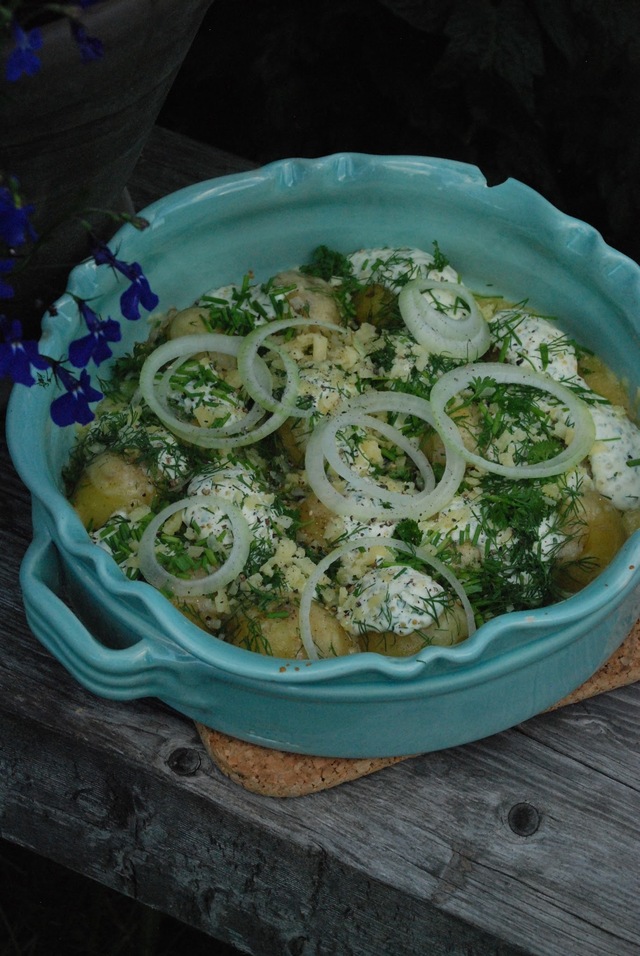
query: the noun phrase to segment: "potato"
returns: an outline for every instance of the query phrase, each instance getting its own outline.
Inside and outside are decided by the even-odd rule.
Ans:
[[[354,294],[352,299],[355,310],[355,321],[360,325],[367,323],[379,329],[399,327],[403,325],[397,302],[397,296],[392,292],[380,284],[372,284],[365,287]]]
[[[587,491],[578,500],[578,515],[571,520],[565,530],[572,537],[565,546],[560,556],[566,559],[556,575],[556,582],[562,589],[573,593],[580,590],[593,580],[609,564],[624,542],[627,536],[622,517],[609,500],[595,491]]]
[[[267,610],[251,608],[238,612],[225,628],[228,642],[265,655],[290,659],[306,659],[307,655],[300,636],[298,621],[299,605],[293,599],[271,604]],[[312,602],[310,614],[311,632],[320,657],[341,656],[357,652],[359,648],[357,641],[348,634],[330,611],[316,602]]]
[[[168,338],[172,340],[185,336],[204,333],[208,333],[211,330],[208,322],[208,313],[206,309],[193,306],[177,312],[172,318],[168,327]]]
[[[439,433],[434,429],[428,428],[422,435],[419,442],[419,448],[427,458],[431,465],[445,466],[447,455],[446,448]]]
[[[630,398],[629,391],[610,369],[605,364],[600,358],[592,354],[588,354],[579,361],[579,371],[589,387],[595,392],[608,400],[611,404],[623,407],[628,417],[634,417],[634,412]]]
[[[310,432],[310,428],[307,420],[293,417],[286,420],[277,432],[285,452],[294,466],[298,468],[304,467],[306,446]]]
[[[120,510],[129,511],[142,504],[150,504],[155,493],[155,488],[149,476],[141,466],[111,452],[104,452],[93,460],[84,470],[70,498],[71,502],[76,509],[86,527],[97,528],[101,527],[113,513]]]
[[[489,322],[498,311],[514,308],[514,303],[509,302],[501,297],[475,294],[475,298],[476,302],[485,319]]]
[[[174,601],[173,603],[180,612],[192,623],[201,629],[211,634],[210,630],[207,626],[206,620],[198,613],[197,609],[192,607],[186,603],[182,603],[178,604]]]
[[[630,537],[635,531],[640,530],[640,509],[632,509],[622,514],[622,523],[627,537]]]
[[[318,322],[340,325],[340,315],[332,285],[319,277],[309,276],[294,270],[280,273],[274,279],[274,288],[295,286],[286,296],[292,309],[301,316],[309,318]]]
[[[301,524],[297,533],[298,540],[304,545],[314,548],[322,548],[327,546],[326,529],[329,522],[335,519],[335,514],[320,501],[314,493],[310,493],[302,502],[299,509]]]
[[[375,652],[386,656],[407,657],[413,655],[427,646],[450,646],[460,642],[468,637],[468,629],[466,615],[461,605],[457,604],[444,610],[439,619],[427,628],[407,635],[401,635],[391,631],[380,632],[370,631],[360,635],[359,641],[362,651]]]

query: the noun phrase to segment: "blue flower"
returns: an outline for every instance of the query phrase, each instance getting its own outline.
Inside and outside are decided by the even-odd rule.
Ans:
[[[131,286],[121,295],[120,304],[122,313],[128,320],[136,320],[140,318],[140,304],[146,311],[151,311],[156,308],[159,302],[158,296],[153,293],[147,280],[143,273],[142,269],[138,263],[131,263],[127,277],[131,280]]]
[[[6,299],[14,297],[14,289],[8,282],[4,280],[2,274],[5,273],[11,272],[14,266],[14,260],[10,259],[0,259],[0,299]]]
[[[6,186],[0,186],[0,238],[9,248],[15,248],[37,238],[37,234],[31,225],[30,218],[34,211],[33,205],[23,205],[14,182],[12,182],[13,189]]]
[[[136,262],[130,263],[118,259],[112,251],[105,244],[99,244],[94,250],[93,254],[94,260],[98,265],[104,264],[109,265],[130,281],[131,285],[122,295],[120,301],[121,312],[128,320],[136,320],[140,318],[140,306],[150,311],[156,308],[159,302],[158,296],[152,291],[140,265]]]
[[[104,320],[90,307],[86,301],[77,299],[77,304],[89,330],[89,334],[72,342],[69,348],[69,360],[76,368],[85,368],[92,359],[97,366],[113,354],[108,342],[118,342],[121,338],[121,330],[118,322],[110,318]]]
[[[82,62],[87,63],[102,58],[104,51],[104,47],[102,42],[98,37],[90,36],[84,26],[76,21],[70,21],[71,31],[74,38],[79,48]]]
[[[6,79],[11,82],[15,82],[23,75],[33,76],[39,72],[41,67],[40,61],[36,53],[42,46],[42,36],[40,30],[36,28],[25,32],[15,20],[12,25],[12,29],[15,45],[14,49],[8,56],[6,66]]]
[[[32,373],[33,368],[43,370],[49,368],[50,362],[39,354],[37,342],[29,340],[23,342],[21,323],[17,320],[10,321],[4,316],[0,315],[0,332],[5,340],[0,343],[0,377],[8,376],[13,382],[31,387],[36,381]]]
[[[84,425],[93,420],[94,414],[89,407],[90,403],[98,401],[104,396],[91,385],[90,377],[86,369],[81,370],[79,379],[60,365],[55,371],[56,377],[65,390],[64,394],[55,399],[51,405],[50,412],[53,422],[61,427],[76,423]]]

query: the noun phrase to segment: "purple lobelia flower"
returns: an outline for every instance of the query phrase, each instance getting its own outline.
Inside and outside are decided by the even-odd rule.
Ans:
[[[10,180],[10,186],[0,186],[0,240],[10,248],[18,247],[36,239],[37,235],[29,219],[34,211],[34,207],[28,204],[24,205],[19,195],[15,180]]]
[[[140,305],[149,312],[158,306],[159,300],[157,295],[152,291],[140,265],[136,262],[128,263],[117,258],[113,252],[105,244],[98,244],[94,250],[93,255],[94,261],[99,265],[108,265],[128,279],[131,284],[123,293],[120,300],[120,305],[123,316],[130,320],[136,320],[140,318]]]
[[[42,36],[40,31],[37,27],[26,32],[15,20],[12,25],[12,30],[15,46],[7,59],[5,76],[8,81],[15,82],[23,75],[32,76],[40,72],[41,64],[37,52],[42,48]]]
[[[121,338],[120,323],[110,318],[103,320],[84,300],[78,299],[76,301],[89,331],[87,335],[72,342],[69,348],[69,360],[76,368],[85,368],[92,359],[97,366],[113,354],[108,342],[118,342]]]
[[[30,387],[34,384],[36,380],[33,375],[33,369],[45,370],[50,367],[49,361],[39,354],[37,342],[29,340],[23,341],[21,324],[18,319],[11,321],[4,316],[0,315],[0,336],[4,339],[0,343],[0,377],[9,377],[13,382]]]
[[[89,374],[85,369],[81,370],[79,379],[61,365],[54,370],[57,379],[64,389],[64,393],[52,402],[50,410],[51,417],[55,424],[61,427],[76,423],[84,425],[93,420],[94,414],[88,404],[99,401],[103,397],[101,393],[92,386]]]
[[[127,277],[131,282],[131,286],[121,295],[120,304],[122,313],[128,320],[136,320],[140,318],[140,305],[149,312],[158,306],[159,298],[152,290],[139,264],[135,263],[130,264]]]
[[[3,278],[3,275],[11,272],[14,266],[14,260],[10,259],[0,259],[0,299],[4,299],[13,298],[14,294],[13,286]]]

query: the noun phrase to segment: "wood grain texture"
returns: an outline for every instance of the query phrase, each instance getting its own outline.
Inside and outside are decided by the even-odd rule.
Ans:
[[[342,786],[294,800],[269,799],[236,786],[211,764],[193,723],[153,699],[119,703],[98,699],[79,687],[27,630],[19,594],[18,565],[31,535],[28,496],[13,472],[4,448],[0,449],[2,487],[0,597],[0,834],[176,917],[255,956],[470,956],[635,956],[640,950],[638,851],[640,847],[640,685],[628,686],[545,714],[507,732],[467,746],[413,758]],[[163,138],[165,167],[189,177],[178,137]]]

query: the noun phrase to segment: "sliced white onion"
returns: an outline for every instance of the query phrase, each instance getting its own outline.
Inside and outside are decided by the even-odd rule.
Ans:
[[[434,488],[430,481],[422,491],[408,493],[388,492],[371,481],[366,489],[373,499],[370,503],[354,500],[353,495],[341,493],[329,480],[325,471],[325,460],[328,451],[334,462],[339,455],[338,450],[330,451],[328,445],[335,440],[334,416],[321,422],[316,426],[309,439],[306,452],[305,465],[309,485],[317,496],[329,509],[342,516],[352,516],[366,519],[380,517],[381,511],[388,503],[393,502],[393,518],[416,517],[427,517],[441,510],[454,496],[464,475],[465,465],[463,458],[456,450],[446,448],[446,465],[441,480]],[[349,404],[338,409],[335,417],[344,423],[354,411],[358,413],[389,411],[419,417],[435,428],[435,419],[429,402],[416,396],[390,391],[381,392],[370,391],[349,399]],[[412,449],[416,457],[423,454],[416,449]],[[392,427],[378,421],[376,426]]]
[[[184,498],[169,505],[153,518],[145,530],[141,539],[138,553],[141,572],[148,583],[159,589],[168,589],[174,594],[180,596],[198,596],[212,593],[222,588],[235,579],[245,566],[249,553],[252,536],[248,523],[239,509],[228,501],[220,497],[212,495],[199,495]],[[209,510],[223,512],[229,520],[233,537],[233,543],[226,561],[215,571],[205,577],[188,580],[172,574],[162,567],[157,558],[155,545],[156,537],[167,520],[179,511],[196,506]]]
[[[289,416],[284,412],[274,414],[259,425],[255,425],[262,415],[251,410],[245,418],[243,431],[237,430],[235,425],[218,428],[197,425],[186,422],[174,414],[165,401],[169,377],[176,372],[176,366],[172,365],[157,382],[157,373],[167,364],[181,358],[185,360],[203,352],[221,353],[237,358],[243,339],[213,332],[181,337],[162,344],[149,355],[142,368],[140,376],[140,391],[148,406],[173,434],[184,441],[203,447],[227,450],[255,443],[279,428]],[[256,376],[260,377],[263,388],[267,390],[270,374],[263,360],[256,356]],[[293,401],[294,394],[286,393],[282,400]]]
[[[265,410],[255,403],[251,407],[240,420],[216,427],[216,434],[222,437],[240,432],[249,432],[257,422],[265,416]],[[171,390],[171,380],[184,364],[190,360],[191,356],[179,361],[172,363],[164,373],[159,383],[156,383],[155,392],[159,401],[169,414],[168,395]],[[176,421],[184,427],[198,429],[206,426],[192,426],[176,417]]]
[[[349,426],[357,426],[364,429],[375,430],[392,441],[413,460],[421,475],[425,492],[431,492],[435,486],[435,479],[432,468],[426,456],[407,439],[397,428],[354,409],[343,412],[328,419],[323,424],[322,451],[329,465],[354,488],[367,494],[376,496],[382,501],[401,507],[407,503],[407,493],[391,491],[378,485],[373,477],[358,474],[342,457],[337,442],[337,433]]]
[[[465,613],[469,637],[473,634],[476,628],[472,607],[460,581],[440,560],[422,547],[414,547],[398,539],[391,538],[363,537],[346,543],[333,550],[318,563],[309,577],[301,594],[299,610],[299,626],[301,638],[309,659],[318,660],[319,656],[312,636],[310,620],[311,605],[316,595],[316,589],[321,579],[331,565],[353,550],[384,547],[405,552],[416,556],[426,564],[430,566],[447,581],[461,601]]]
[[[567,387],[545,375],[526,367],[514,366],[501,363],[478,363],[463,366],[448,372],[440,378],[431,391],[430,401],[437,429],[446,445],[457,453],[468,462],[488,472],[516,479],[549,477],[563,473],[583,460],[588,454],[595,440],[595,427],[589,407]],[[461,433],[454,421],[445,413],[446,405],[452,397],[462,391],[474,380],[481,378],[493,379],[499,384],[513,384],[530,386],[555,397],[567,411],[572,421],[573,434],[570,442],[562,452],[545,462],[509,466],[494,462],[470,451],[465,447]]]
[[[458,283],[435,281],[428,278],[418,278],[407,283],[400,292],[398,302],[401,315],[407,327],[417,341],[431,352],[474,361],[483,355],[490,348],[490,336],[489,327],[470,291]],[[466,314],[454,315],[453,307],[458,299],[464,303]],[[450,304],[447,297],[453,300]]]
[[[238,352],[238,368],[245,387],[249,395],[263,407],[275,413],[286,413],[286,417],[308,418],[314,413],[314,409],[304,409],[297,407],[295,403],[299,389],[298,366],[285,349],[266,343],[267,339],[281,331],[297,327],[317,327],[344,334],[346,330],[339,326],[301,317],[273,321],[257,327],[244,337]],[[267,390],[256,374],[256,361],[259,357],[258,351],[265,343],[270,350],[279,355],[283,362],[287,383],[282,400],[277,400]]]

